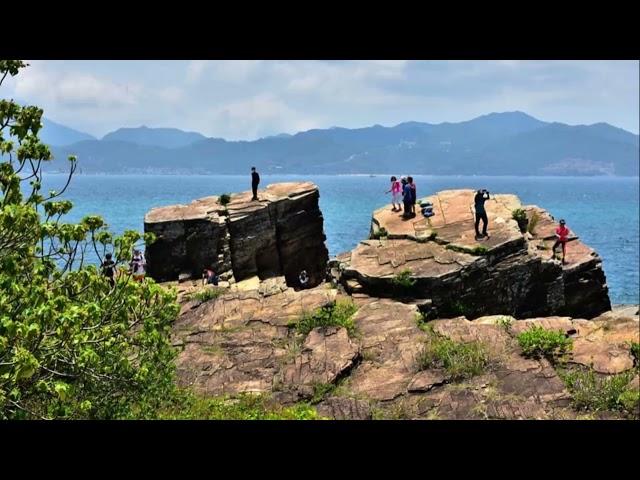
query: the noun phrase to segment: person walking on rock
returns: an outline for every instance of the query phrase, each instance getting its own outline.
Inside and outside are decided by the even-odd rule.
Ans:
[[[555,259],[556,249],[560,244],[562,248],[562,264],[566,263],[565,259],[566,253],[566,243],[568,242],[568,238],[570,234],[570,230],[566,227],[566,223],[564,219],[561,219],[559,223],[559,227],[555,229],[556,240],[552,248],[552,259]]]
[[[412,190],[410,185],[406,178],[402,177],[403,193],[403,199],[404,209],[403,218],[410,218],[413,216],[412,209],[413,201]]]
[[[385,193],[392,193],[392,211],[396,212],[401,210],[402,192],[402,187],[401,182],[397,180],[396,176],[392,176],[390,180],[391,182],[391,189]]]
[[[256,167],[252,167],[251,169],[252,183],[252,190],[253,194],[252,201],[257,201],[258,199],[257,194],[258,186],[260,182],[260,177],[257,171],[256,172]]]
[[[490,199],[488,190],[483,189],[477,191],[474,199],[475,207],[475,225],[476,239],[486,237],[488,238],[487,232],[488,220],[484,204],[486,200]],[[482,219],[483,223],[483,230],[482,235],[479,231],[479,224]]]

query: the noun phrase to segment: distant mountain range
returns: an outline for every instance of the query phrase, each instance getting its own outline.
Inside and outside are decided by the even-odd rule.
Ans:
[[[158,173],[231,174],[246,173],[254,164],[261,173],[339,174],[407,172],[415,174],[508,175],[608,175],[637,176],[639,172],[639,136],[605,123],[575,126],[541,121],[522,112],[489,113],[466,122],[433,124],[407,121],[393,127],[374,126],[356,129],[338,128],[308,130],[292,135],[282,134],[251,141],[228,141],[216,138],[208,138],[198,133],[164,128],[122,128],[106,135],[102,140],[46,120],[41,137],[52,146],[56,160],[48,165],[50,170],[64,169],[67,165],[62,160],[71,153],[77,155],[82,173]]]

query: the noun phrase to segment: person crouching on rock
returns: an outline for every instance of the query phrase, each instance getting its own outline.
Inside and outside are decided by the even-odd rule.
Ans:
[[[307,288],[309,281],[309,277],[306,271],[307,270],[302,270],[299,275],[299,278],[300,288],[303,289]]]
[[[490,199],[488,190],[483,189],[477,191],[474,199],[475,209],[475,227],[476,239],[487,237],[488,239],[487,230],[488,224],[488,220],[484,204],[486,200]],[[479,224],[481,219],[483,222],[483,230],[482,235],[479,231]]]
[[[562,264],[566,263],[565,259],[566,253],[566,245],[570,232],[570,230],[566,227],[566,223],[564,219],[561,219],[559,223],[559,227],[555,229],[556,240],[552,248],[552,259],[555,259],[556,249],[560,244],[562,248]]]
[[[212,268],[209,268],[204,270],[203,275],[203,283],[210,284],[217,286],[219,282],[219,277]]]
[[[401,182],[397,180],[396,176],[392,176],[390,180],[391,182],[391,186],[390,190],[385,193],[392,193],[392,211],[396,212],[402,210],[400,205],[402,200],[402,186]]]

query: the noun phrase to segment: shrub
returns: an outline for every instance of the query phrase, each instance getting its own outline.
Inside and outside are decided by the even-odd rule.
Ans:
[[[350,299],[346,300],[341,299],[331,304],[318,309],[312,313],[303,315],[296,325],[297,332],[306,335],[315,328],[319,327],[324,328],[332,326],[336,326],[346,328],[349,335],[354,335],[356,330],[352,317],[357,310],[357,307]]]
[[[392,279],[392,284],[397,288],[403,290],[408,290],[415,286],[416,280],[411,277],[412,271],[407,269],[402,271],[398,274]]]
[[[592,368],[569,371],[559,372],[560,376],[571,394],[573,407],[577,410],[598,411],[622,411],[637,415],[637,408],[638,396],[637,391],[629,390],[628,385],[634,375],[632,371],[610,376],[599,376]]]
[[[264,395],[242,394],[235,397],[206,398],[195,395],[188,391],[182,391],[179,397],[161,411],[157,418],[168,420],[314,420],[319,418],[314,408],[304,402],[285,407],[270,402],[269,397]]]
[[[230,203],[231,199],[230,195],[225,193],[226,194],[222,194],[219,198],[219,203],[223,206],[225,206]]]
[[[511,317],[507,316],[502,316],[497,319],[496,324],[508,332],[511,328],[513,324],[513,320]]]
[[[567,353],[572,347],[572,343],[571,339],[566,337],[564,332],[548,330],[534,324],[530,329],[517,335],[518,342],[525,356],[536,358],[545,357],[551,361]]]
[[[540,217],[536,211],[532,215],[527,227],[527,232],[533,235],[535,234],[535,230],[538,223],[540,219]]]
[[[528,221],[525,210],[521,208],[519,208],[512,211],[512,218],[517,222],[520,229],[523,234],[527,229],[527,225]]]
[[[201,302],[205,302],[219,297],[223,292],[224,290],[220,288],[205,288],[197,292],[188,295],[188,300],[196,300]]]
[[[640,368],[640,343],[638,342],[630,342],[630,351],[634,359],[634,364],[635,366]]]
[[[96,266],[87,261],[84,252],[94,252],[98,259],[111,251],[117,265],[130,261],[132,248],[142,242],[151,243],[154,237],[129,230],[117,238],[107,231],[104,220],[97,216],[87,216],[77,223],[65,223],[65,216],[72,208],[72,202],[59,199],[71,181],[77,166],[76,157],[69,157],[69,175],[65,186],[58,192],[42,192],[42,165],[52,160],[51,150],[38,139],[44,111],[34,106],[21,106],[10,100],[0,100],[0,270],[0,419],[108,419],[152,416],[164,400],[174,393],[175,352],[170,343],[171,325],[179,311],[175,292],[164,289],[149,278],[140,283],[132,281],[128,275],[121,275],[112,286]],[[7,75],[15,76],[25,64],[18,60],[0,60],[0,86]]]
[[[469,378],[483,373],[488,364],[488,357],[484,347],[480,342],[459,343],[436,333],[432,329],[418,358],[418,366],[420,370],[435,368],[444,368],[448,375],[454,380],[460,380]]]

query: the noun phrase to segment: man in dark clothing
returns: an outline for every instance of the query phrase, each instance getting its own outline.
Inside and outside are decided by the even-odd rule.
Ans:
[[[104,260],[101,265],[103,274],[108,280],[111,286],[113,287],[115,286],[115,282],[114,278],[115,274],[115,263],[112,259],[112,253],[107,253]]]
[[[257,172],[255,167],[251,167],[252,183],[252,189],[253,195],[252,200],[256,201],[258,200],[257,193],[258,186],[260,182],[260,177],[258,173]]]
[[[411,187],[407,180],[407,179],[402,178],[403,192],[403,199],[404,209],[403,218],[410,218],[415,215],[412,212],[413,200],[413,196]]]
[[[488,237],[487,232],[488,220],[486,212],[484,205],[485,201],[489,199],[489,191],[482,189],[484,190],[478,190],[476,194],[474,199],[476,216],[475,223],[476,238]],[[483,222],[483,231],[481,235],[478,228],[481,219]]]

